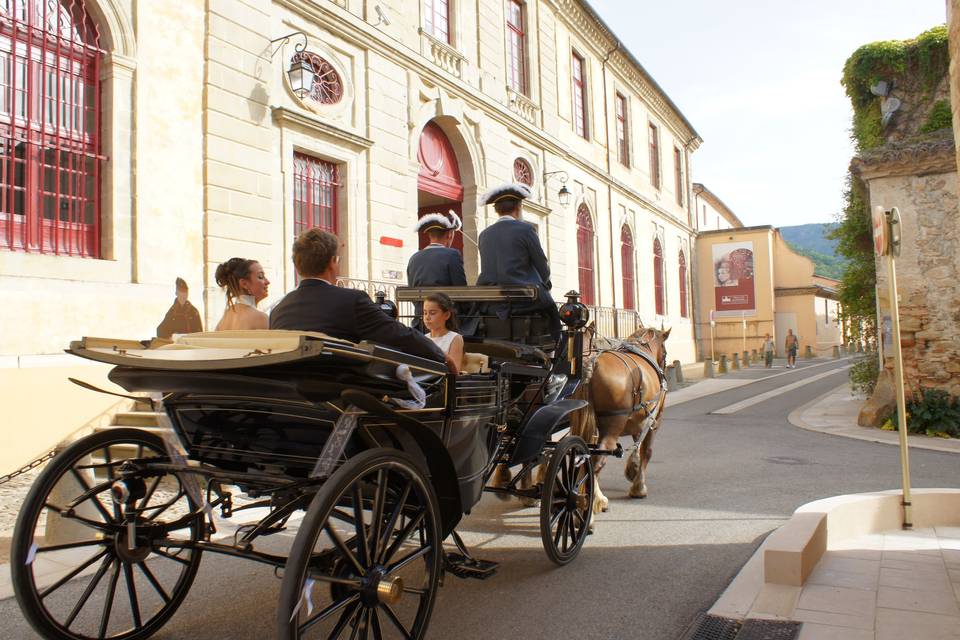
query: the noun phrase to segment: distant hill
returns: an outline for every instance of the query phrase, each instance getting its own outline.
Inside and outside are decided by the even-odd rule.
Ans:
[[[784,239],[796,252],[809,258],[815,263],[815,274],[830,278],[840,279],[845,268],[845,260],[835,253],[837,241],[826,238],[826,233],[835,227],[836,223],[814,223],[782,227],[779,229]]]

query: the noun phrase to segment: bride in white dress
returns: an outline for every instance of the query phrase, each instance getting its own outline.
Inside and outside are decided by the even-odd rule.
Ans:
[[[269,328],[269,318],[267,314],[257,309],[257,304],[268,296],[269,281],[260,263],[252,259],[233,258],[217,266],[215,277],[216,283],[226,290],[227,307],[222,318],[216,326],[216,331],[231,330],[257,330]]]

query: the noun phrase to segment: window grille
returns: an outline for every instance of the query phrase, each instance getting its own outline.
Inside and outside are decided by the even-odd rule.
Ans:
[[[337,235],[338,231],[338,206],[337,189],[339,185],[338,167],[334,164],[300,153],[294,153],[294,199],[294,237],[311,228],[319,228]]]
[[[680,314],[684,319],[689,317],[688,311],[687,292],[687,270],[685,257],[683,251],[680,251],[678,256],[679,270],[679,285],[680,307]]]
[[[100,176],[103,159],[100,153],[100,69],[104,53],[100,46],[98,29],[79,0],[6,0],[0,3],[0,247],[6,250],[101,258],[100,237],[101,211]]]

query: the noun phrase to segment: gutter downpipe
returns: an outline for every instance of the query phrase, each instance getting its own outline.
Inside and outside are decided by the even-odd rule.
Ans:
[[[611,169],[610,148],[610,125],[608,111],[607,65],[610,56],[621,48],[621,42],[617,39],[614,47],[608,51],[602,61],[603,95],[606,164],[608,196],[608,214],[610,231],[611,283],[611,298],[613,313],[614,334],[619,338],[619,316],[616,305],[616,291],[615,254],[614,247],[615,243],[614,224],[614,209],[612,199],[612,184],[610,180]]]
[[[694,328],[694,337],[698,353],[702,360],[706,360],[705,355],[705,349],[702,337],[703,331],[702,324],[702,313],[697,295],[691,295],[691,305],[693,308]],[[698,272],[699,256],[697,251],[696,242],[699,235],[699,229],[697,228],[691,250],[691,287],[693,291],[700,293]],[[695,186],[691,187],[695,199],[694,216],[699,216],[699,208],[700,204],[699,199],[702,191]]]

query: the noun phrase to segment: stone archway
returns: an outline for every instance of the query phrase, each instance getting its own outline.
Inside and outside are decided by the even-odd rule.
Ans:
[[[464,191],[455,150],[443,130],[435,122],[429,121],[420,133],[417,156],[419,168],[417,181],[418,193],[418,218],[433,212],[444,213],[451,210],[461,217]],[[453,247],[463,253],[463,239],[462,232],[457,232],[454,239]],[[426,234],[421,233],[419,239],[419,248],[423,248],[430,242]]]

